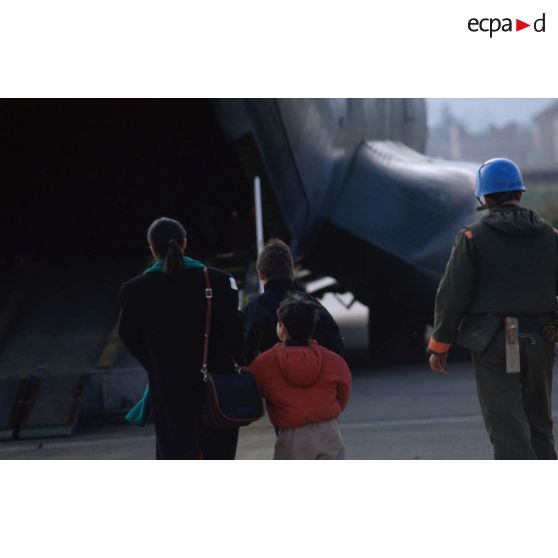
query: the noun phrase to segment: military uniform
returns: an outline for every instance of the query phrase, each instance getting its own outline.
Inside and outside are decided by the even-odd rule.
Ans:
[[[428,348],[432,353],[446,353],[454,341],[472,351],[479,400],[485,422],[494,450],[497,459],[555,459],[551,406],[552,373],[554,357],[554,342],[542,335],[544,326],[556,319],[558,251],[557,232],[533,211],[514,205],[502,205],[493,208],[480,222],[459,232],[436,296],[434,329]],[[521,373],[506,373],[506,350],[503,321],[506,316],[518,317]]]

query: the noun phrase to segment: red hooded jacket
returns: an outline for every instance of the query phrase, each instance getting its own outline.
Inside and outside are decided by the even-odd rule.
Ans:
[[[282,343],[278,343],[255,359],[250,366],[260,390],[265,400],[271,422],[275,427],[290,428],[337,418],[347,405],[351,387],[351,375],[347,364],[339,355],[320,346],[315,340],[308,346],[288,346]]]

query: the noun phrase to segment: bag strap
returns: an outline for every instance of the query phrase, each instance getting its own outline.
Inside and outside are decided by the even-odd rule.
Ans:
[[[212,304],[213,292],[207,267],[203,268],[205,284],[206,312],[204,338],[202,363],[201,372],[204,382],[208,382],[208,356],[212,311]],[[237,373],[241,374],[241,369],[234,357],[232,358],[234,366]]]
[[[205,284],[206,312],[203,351],[203,352],[201,373],[205,382],[207,382],[208,360],[208,355],[210,332],[211,326],[212,304],[213,292],[211,286],[209,275],[207,267],[203,268]]]

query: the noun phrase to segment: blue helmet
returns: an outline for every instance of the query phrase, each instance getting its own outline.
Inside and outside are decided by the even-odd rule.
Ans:
[[[480,167],[477,173],[477,178],[475,196],[479,198],[487,195],[504,192],[521,191],[526,190],[520,170],[514,162],[508,159],[500,158],[496,158],[487,161]]]

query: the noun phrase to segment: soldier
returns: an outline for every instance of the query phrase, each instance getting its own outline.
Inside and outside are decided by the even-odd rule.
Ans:
[[[519,168],[512,161],[500,158],[487,161],[479,168],[475,195],[489,213],[476,224],[461,230],[456,237],[452,252],[436,296],[433,333],[428,347],[432,370],[444,376],[448,350],[454,341],[472,352],[478,394],[484,421],[493,445],[496,459],[555,459],[551,405],[551,392],[556,330],[558,246],[557,231],[534,212],[518,205],[525,187]]]

